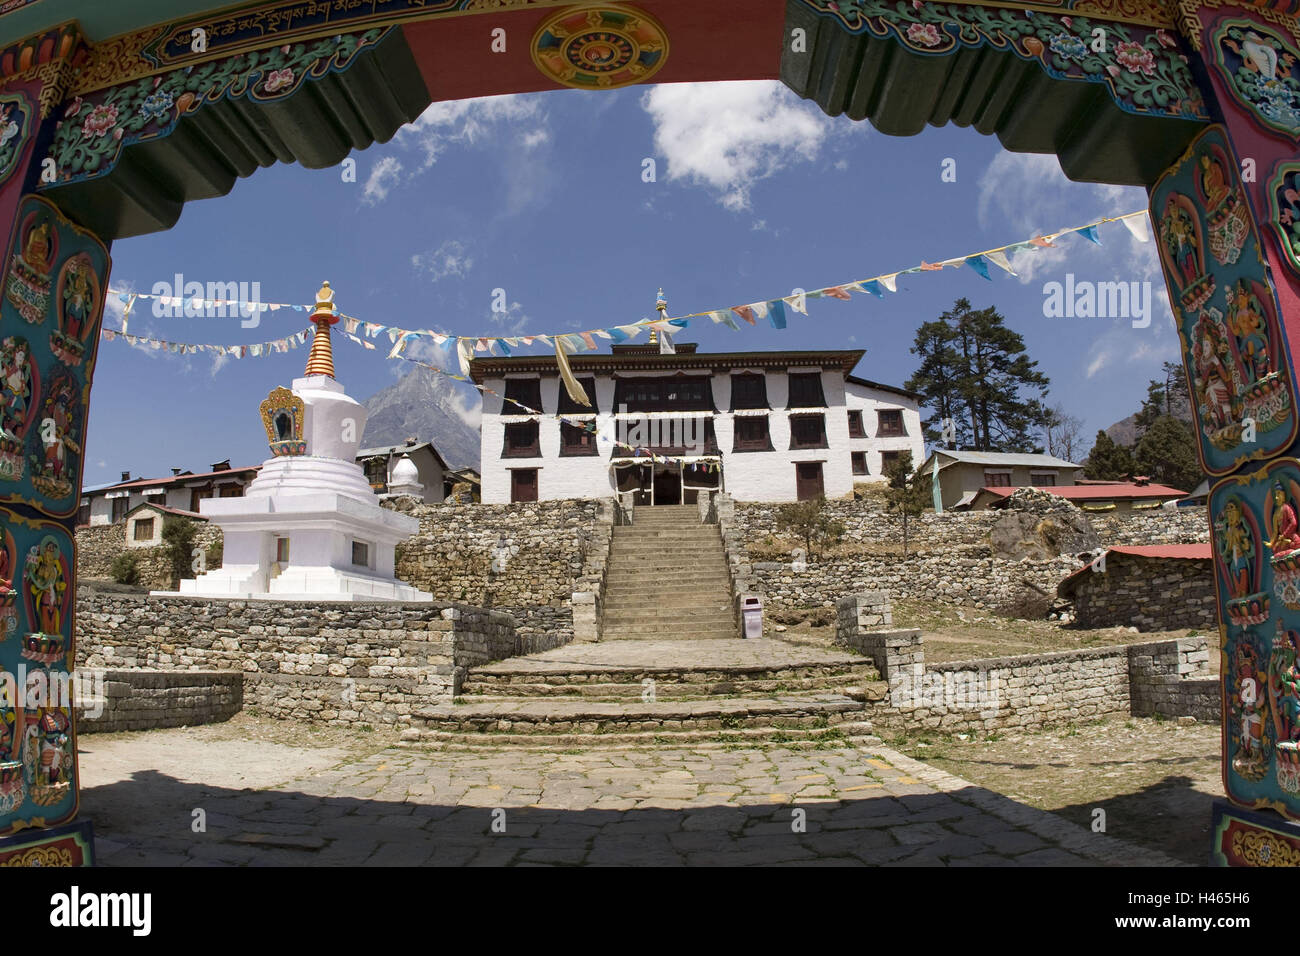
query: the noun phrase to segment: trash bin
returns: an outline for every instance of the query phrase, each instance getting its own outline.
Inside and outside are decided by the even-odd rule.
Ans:
[[[763,599],[761,594],[743,594],[741,598],[741,613],[743,625],[743,635],[746,639],[761,638],[763,634]]]

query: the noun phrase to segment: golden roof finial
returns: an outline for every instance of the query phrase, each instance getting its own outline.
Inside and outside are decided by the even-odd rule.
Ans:
[[[306,376],[323,375],[333,378],[335,374],[332,358],[332,348],[330,338],[330,326],[339,322],[339,315],[333,301],[334,294],[328,281],[324,281],[316,296],[316,302],[310,317],[316,327],[316,331],[307,362],[305,372]]]

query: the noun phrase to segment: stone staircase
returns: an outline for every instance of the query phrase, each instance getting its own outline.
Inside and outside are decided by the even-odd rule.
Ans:
[[[871,660],[851,653],[798,647],[771,640],[676,639],[672,640],[575,645],[471,668],[456,700],[416,710],[403,741],[461,750],[500,746],[544,748],[593,746],[634,747],[682,744],[693,747],[772,744],[810,746],[870,738],[872,727],[867,714],[887,692]]]
[[[717,525],[701,524],[696,505],[640,507],[634,512],[634,525],[614,527],[607,570],[601,627],[601,641],[738,638],[727,564]]]

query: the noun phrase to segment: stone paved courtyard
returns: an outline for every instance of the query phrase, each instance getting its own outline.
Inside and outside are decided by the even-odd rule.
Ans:
[[[1174,865],[1173,859],[1079,827],[869,742],[821,749],[733,748],[590,749],[576,752],[517,749],[434,751],[394,745],[390,738],[354,732],[315,739],[305,729],[242,715],[226,725],[82,738],[83,814],[95,822],[100,862],[105,865],[456,865],[677,864],[990,865]],[[195,810],[203,810],[206,832],[194,832]]]

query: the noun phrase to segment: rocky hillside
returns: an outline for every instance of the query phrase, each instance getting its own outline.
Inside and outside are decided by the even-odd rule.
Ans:
[[[446,461],[454,468],[467,467],[479,468],[480,448],[478,422],[481,403],[477,392],[473,388],[417,366],[400,380],[362,402],[369,414],[363,437],[363,447],[401,444],[410,437],[432,442]]]

